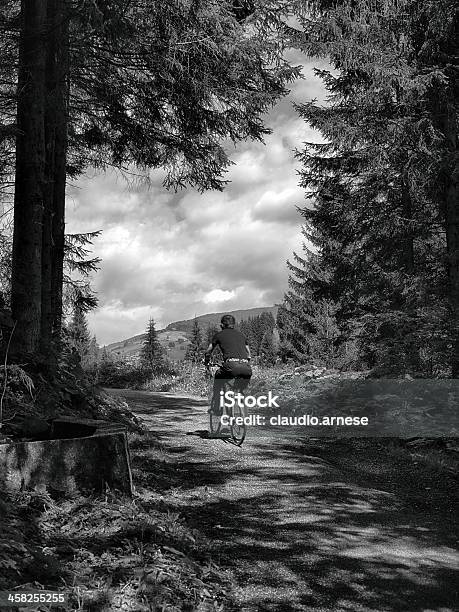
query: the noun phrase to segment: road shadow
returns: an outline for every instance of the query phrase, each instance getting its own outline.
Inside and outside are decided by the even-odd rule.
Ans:
[[[186,424],[193,418],[180,399],[178,407],[156,412],[159,423],[169,423],[170,431],[153,434],[165,445],[165,456],[161,459],[149,446],[148,435],[133,457],[134,477],[144,488],[154,490],[166,508],[180,513],[196,533],[212,543],[212,555],[217,563],[233,571],[237,585],[234,594],[235,610],[271,612],[293,611],[326,612],[451,612],[456,609],[459,560],[457,552],[457,497],[451,481],[435,482],[434,475],[426,481],[416,466],[409,463],[405,455],[385,450],[385,441],[375,441],[373,450],[348,440],[292,440],[249,438],[240,453],[234,455],[207,444],[202,430],[186,431]]]
[[[454,610],[457,593],[457,558],[449,538],[444,539],[437,531],[411,523],[409,516],[400,517],[398,504],[383,495],[369,495],[357,487],[340,482],[311,484],[307,490],[291,490],[286,504],[281,494],[254,491],[251,496],[204,502],[198,509],[185,511],[187,521],[215,542],[219,562],[229,565],[240,579],[238,583],[251,585],[239,588],[238,599],[246,610],[394,610]]]

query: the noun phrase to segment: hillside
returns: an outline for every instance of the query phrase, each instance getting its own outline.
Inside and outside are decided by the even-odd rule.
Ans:
[[[257,316],[264,312],[271,312],[276,319],[278,307],[275,306],[255,308],[242,310],[238,310],[226,312],[222,312],[207,314],[196,317],[201,329],[205,330],[209,324],[213,324],[219,326],[221,318],[223,314],[232,314],[235,318],[237,322],[250,317]],[[190,333],[193,325],[194,319],[174,322],[168,325],[165,329],[165,331],[181,331]]]
[[[159,330],[158,335],[159,341],[164,348],[169,359],[175,361],[183,359],[189,341],[186,334],[182,332]],[[125,340],[107,345],[106,348],[109,352],[120,357],[138,357],[144,340],[145,334],[140,334]]]
[[[167,354],[168,358],[173,361],[179,361],[183,359],[189,342],[188,338],[191,332],[194,319],[178,321],[171,323],[163,330],[158,330],[158,337]],[[265,307],[226,312],[212,313],[199,316],[196,318],[204,334],[208,325],[215,324],[218,328],[222,314],[232,314],[235,318],[237,322],[250,317],[258,316],[263,312],[271,312],[275,318],[277,314],[277,306],[269,306]],[[107,345],[106,348],[109,352],[120,357],[135,357],[139,355],[145,335],[146,334],[138,334],[138,335]]]

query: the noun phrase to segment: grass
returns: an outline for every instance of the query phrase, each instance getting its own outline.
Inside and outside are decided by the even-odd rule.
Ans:
[[[157,375],[153,377],[146,383],[142,387],[143,390],[162,392],[180,393],[202,397],[207,396],[209,382],[203,365],[189,362],[183,362],[181,373],[174,375]]]
[[[157,375],[153,377],[141,387],[143,390],[161,392],[182,393],[202,397],[207,397],[209,388],[209,379],[204,366],[205,365],[187,362],[182,362],[182,369],[178,374],[172,375]],[[253,376],[249,390],[254,393],[266,387],[278,380],[281,375],[291,371],[284,366],[269,367],[257,365],[252,367],[253,371]]]
[[[254,373],[249,391],[255,395],[265,394],[269,391],[278,396],[282,413],[291,416],[305,413],[316,416],[366,416],[369,420],[369,428],[352,434],[379,437],[399,437],[407,439],[417,437],[433,438],[452,437],[459,435],[459,421],[457,417],[457,404],[459,400],[459,386],[455,380],[434,380],[403,378],[399,379],[367,379],[365,373],[326,371],[316,377],[302,371],[294,371],[280,368],[264,369]],[[335,431],[337,436],[343,433],[343,429]],[[330,435],[329,428],[324,434]]]
[[[188,526],[176,509],[169,507],[151,487],[141,487],[133,499],[120,497],[114,492],[107,492],[105,497],[83,496],[54,500],[45,491],[23,493],[0,503],[0,589],[9,589],[25,584],[31,587],[68,591],[70,599],[67,609],[96,611],[109,609],[135,610],[194,611],[201,612],[226,610],[231,588],[230,576],[215,564],[212,557],[212,544]],[[164,478],[169,479],[174,471],[163,448],[149,437],[131,434],[135,482],[142,483],[142,472],[145,465],[145,450],[149,451],[149,460],[164,466]]]

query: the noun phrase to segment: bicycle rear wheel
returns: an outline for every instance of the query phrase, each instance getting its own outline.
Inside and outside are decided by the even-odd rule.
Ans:
[[[216,435],[220,432],[221,428],[221,411],[218,404],[218,397],[215,398],[212,393],[212,395],[210,404],[211,408],[211,412],[209,414],[209,422],[210,432],[212,435]]]
[[[235,444],[239,446],[242,444],[246,436],[246,424],[236,424],[233,419],[230,429],[232,439]],[[245,417],[245,412],[244,408],[240,406],[236,403],[232,410],[232,417]]]

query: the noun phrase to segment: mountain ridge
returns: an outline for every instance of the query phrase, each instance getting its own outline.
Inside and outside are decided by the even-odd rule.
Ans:
[[[195,318],[200,323],[206,324],[210,323],[219,325],[221,317],[225,314],[230,314],[234,316],[237,322],[247,318],[260,315],[263,312],[271,312],[276,318],[278,306],[274,305],[275,306],[258,307],[247,309],[241,309],[230,311],[225,311],[214,313],[210,313],[198,316],[194,318],[174,322],[169,324],[163,331],[191,331]]]
[[[195,318],[176,321],[169,324],[164,328],[158,331],[158,338],[165,349],[168,358],[174,361],[183,359],[189,342],[189,338]],[[236,322],[260,315],[263,312],[271,312],[276,319],[278,305],[273,306],[259,307],[247,309],[242,309],[212,313],[197,316],[196,319],[204,333],[209,324],[219,326],[221,317],[225,314],[231,314],[235,317]],[[121,357],[134,357],[139,354],[145,337],[145,332],[120,341],[108,344],[104,347],[108,352]]]

